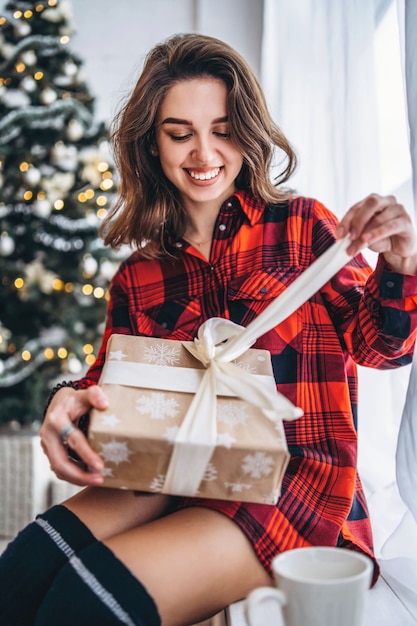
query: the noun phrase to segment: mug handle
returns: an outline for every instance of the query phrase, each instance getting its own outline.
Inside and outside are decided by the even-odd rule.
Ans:
[[[251,592],[244,601],[245,616],[249,626],[285,626],[282,610],[282,606],[286,605],[286,598],[284,593],[280,590],[270,587],[259,587]]]

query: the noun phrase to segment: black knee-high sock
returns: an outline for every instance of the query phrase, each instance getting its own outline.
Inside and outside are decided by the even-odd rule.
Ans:
[[[78,517],[62,505],[58,505],[51,508],[22,530],[8,546],[0,558],[0,625],[5,626],[32,626],[39,606],[57,572],[76,551],[96,541],[94,536]]]
[[[152,598],[144,587],[106,546],[100,542],[96,542],[70,558],[67,564],[58,573],[38,611],[34,626],[74,626],[90,626],[94,625],[107,626],[123,625],[130,626],[160,626],[160,620],[157,608]]]

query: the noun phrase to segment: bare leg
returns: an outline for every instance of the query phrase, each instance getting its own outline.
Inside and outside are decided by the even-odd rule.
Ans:
[[[141,582],[155,600],[164,626],[183,626],[196,623],[213,615],[231,603],[243,598],[253,589],[259,586],[272,586],[273,582],[258,560],[250,543],[238,526],[223,514],[202,507],[181,510],[103,541],[125,565]]]
[[[97,487],[88,487],[62,503],[69,509],[86,525],[97,539],[102,540],[117,534],[121,533],[162,516],[168,511],[174,499],[161,494],[152,494],[136,495],[134,491]]]

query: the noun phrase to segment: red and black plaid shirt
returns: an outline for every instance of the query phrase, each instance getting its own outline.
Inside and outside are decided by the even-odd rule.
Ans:
[[[263,565],[270,571],[270,561],[278,552],[306,545],[339,545],[372,554],[372,536],[364,494],[356,471],[357,451],[357,382],[356,363],[377,368],[392,368],[410,362],[417,329],[417,277],[392,273],[381,256],[374,272],[359,254],[317,293],[285,321],[259,339],[253,346],[270,350],[277,388],[304,411],[304,417],[284,425],[291,459],[283,481],[282,494],[276,506],[192,498],[181,500],[181,506],[203,505],[213,507],[234,519],[246,533]],[[236,192],[221,208],[216,222],[209,261],[184,240],[170,242],[173,257],[160,261],[144,261],[135,253],[122,263],[112,282],[104,340],[97,359],[82,382],[83,386],[97,383],[103,365],[107,340],[113,332],[192,341],[201,323],[211,317],[223,317],[245,326],[290,284],[305,269],[334,242],[335,216],[317,201],[301,197],[272,206],[244,192]]]

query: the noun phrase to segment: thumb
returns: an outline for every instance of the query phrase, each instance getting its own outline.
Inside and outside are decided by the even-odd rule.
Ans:
[[[108,408],[109,404],[108,400],[102,388],[97,385],[93,385],[87,389],[87,394],[88,400],[92,407],[96,408],[100,410],[104,410]]]

